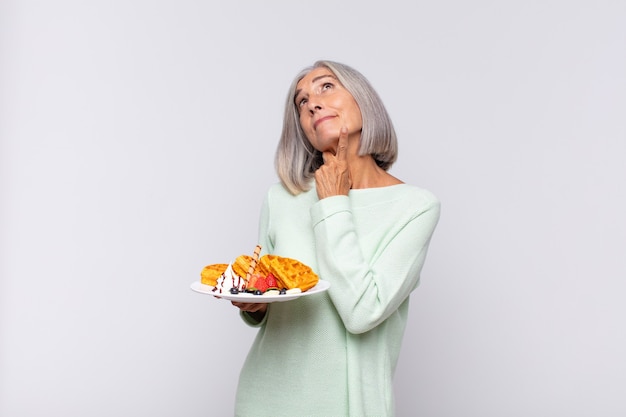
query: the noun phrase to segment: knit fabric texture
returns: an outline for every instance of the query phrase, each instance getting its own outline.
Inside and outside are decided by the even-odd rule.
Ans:
[[[386,187],[351,190],[348,196],[336,196],[319,200],[315,189],[293,196],[277,183],[268,192],[262,207],[259,225],[259,242],[266,253],[297,259],[313,268],[320,278],[331,283],[328,291],[285,302],[270,303],[264,319],[258,323],[245,313],[240,314],[248,325],[258,327],[258,332],[241,371],[236,397],[235,416],[242,417],[389,417],[394,415],[393,378],[406,325],[410,294],[418,285],[430,241],[440,215],[440,202],[431,192],[411,185],[401,184]]]

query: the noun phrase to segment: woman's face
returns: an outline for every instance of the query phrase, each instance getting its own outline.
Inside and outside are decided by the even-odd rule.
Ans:
[[[335,152],[340,130],[344,126],[348,128],[349,137],[352,138],[356,134],[360,135],[362,127],[362,119],[360,109],[351,94],[347,91],[330,70],[324,67],[320,67],[312,70],[297,83],[294,101],[299,113],[300,124],[307,138],[314,148],[321,152],[329,150]]]

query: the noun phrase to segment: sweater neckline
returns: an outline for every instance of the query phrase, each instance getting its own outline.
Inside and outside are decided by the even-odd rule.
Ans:
[[[349,194],[359,194],[374,193],[383,191],[385,192],[390,191],[394,191],[399,188],[403,188],[409,186],[408,184],[404,183],[400,183],[398,184],[394,184],[386,186],[378,187],[363,188],[355,189],[350,189]]]

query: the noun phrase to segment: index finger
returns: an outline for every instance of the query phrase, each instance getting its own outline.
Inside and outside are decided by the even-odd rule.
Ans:
[[[343,126],[340,131],[337,148],[336,157],[339,160],[346,160],[347,153],[348,135],[348,131],[347,127]]]

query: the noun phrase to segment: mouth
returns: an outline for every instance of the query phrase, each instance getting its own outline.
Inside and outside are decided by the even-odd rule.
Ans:
[[[313,125],[314,129],[316,129],[319,124],[323,122],[331,119],[335,117],[336,116],[325,116],[315,121]]]

